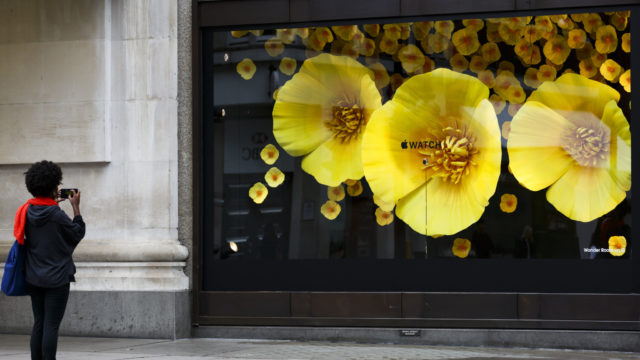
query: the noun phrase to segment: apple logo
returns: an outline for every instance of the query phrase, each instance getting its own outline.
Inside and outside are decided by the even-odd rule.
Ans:
[[[405,139],[401,144],[401,148],[403,149],[407,149],[407,142]]]

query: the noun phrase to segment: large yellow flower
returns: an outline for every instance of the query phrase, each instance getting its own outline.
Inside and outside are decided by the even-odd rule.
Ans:
[[[328,54],[321,54],[304,62],[300,70],[280,88],[273,110],[273,130],[275,138],[283,149],[292,156],[306,155],[302,162],[302,169],[315,177],[319,183],[329,186],[336,186],[346,179],[360,179],[363,175],[361,156],[362,135],[372,113],[381,106],[381,97],[374,81],[372,72],[358,62],[346,56],[335,56]]]
[[[611,87],[575,74],[565,74],[553,82],[545,82],[534,92],[513,119],[507,147],[512,171],[517,180],[528,189],[536,191],[549,187],[546,196],[548,201],[566,216],[574,220],[588,222],[609,212],[626,197],[626,192],[631,186],[631,137],[628,123],[622,111],[617,105],[620,95]]]
[[[406,81],[397,91],[394,97],[374,113],[365,131],[362,148],[362,159],[366,178],[376,198],[385,203],[397,203],[396,215],[421,234],[453,234],[464,229],[479,219],[495,190],[500,171],[501,152],[500,131],[493,106],[488,100],[489,90],[479,79],[443,68],[439,68],[429,73],[415,76]],[[402,145],[406,140],[409,144],[405,150]]]

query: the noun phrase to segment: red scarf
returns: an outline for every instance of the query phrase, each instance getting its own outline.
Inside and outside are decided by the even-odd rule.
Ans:
[[[23,245],[25,237],[25,227],[27,210],[29,205],[44,206],[58,206],[57,202],[51,198],[38,197],[30,199],[17,210],[14,223],[14,235],[19,244]]]

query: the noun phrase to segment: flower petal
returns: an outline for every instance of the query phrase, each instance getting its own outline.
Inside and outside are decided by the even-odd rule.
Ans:
[[[627,191],[631,188],[631,136],[629,128],[629,124],[621,109],[618,107],[616,102],[612,100],[605,107],[602,121],[611,129],[610,148],[610,159],[609,170],[621,189]]]
[[[318,183],[329,186],[337,186],[347,179],[359,179],[364,175],[360,152],[361,154],[361,140],[353,141],[346,143],[342,143],[338,138],[332,138],[319,146],[302,160],[302,169],[306,172],[313,175]]]

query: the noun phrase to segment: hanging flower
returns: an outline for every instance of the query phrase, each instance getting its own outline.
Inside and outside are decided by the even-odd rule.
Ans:
[[[366,38],[363,32],[356,28],[356,30],[351,41],[355,48],[356,47],[360,47],[364,42]]]
[[[538,69],[537,77],[540,82],[551,81],[555,80],[557,75],[557,72],[555,68],[549,65],[544,65],[540,66],[539,71]]]
[[[471,243],[468,239],[462,238],[456,238],[453,243],[452,248],[452,253],[456,256],[460,258],[466,258],[468,255],[470,251],[471,247]]]
[[[581,29],[574,29],[569,32],[568,37],[568,46],[573,49],[580,49],[584,47],[586,42],[586,33]]]
[[[436,21],[434,27],[437,33],[443,34],[450,38],[451,34],[452,33],[454,29],[454,25],[453,21],[449,20],[445,20],[447,21]]]
[[[607,59],[607,55],[605,54],[598,53],[597,51],[593,51],[592,55],[590,59],[591,59],[594,65],[600,67]]]
[[[362,44],[358,45],[356,48],[360,54],[360,55],[367,56],[371,56],[374,54],[376,46],[374,40],[370,39],[365,39]]]
[[[500,207],[501,211],[505,212],[506,213],[512,213],[516,210],[517,204],[517,198],[515,195],[511,194],[504,194],[501,196]]]
[[[532,44],[541,39],[542,37],[542,32],[539,28],[532,24],[533,25],[528,25],[524,27],[521,31],[521,35],[525,41],[526,41],[531,44]]]
[[[508,88],[507,93],[507,100],[512,103],[515,103],[520,104],[524,102],[526,98],[526,94],[522,87],[519,85],[513,86],[513,85]]]
[[[279,152],[277,148],[273,145],[271,144],[267,144],[262,150],[260,154],[261,158],[265,163],[269,165],[273,165],[275,163],[279,156]]]
[[[392,55],[396,53],[398,49],[399,45],[397,41],[398,40],[392,39],[390,38],[385,35],[384,34],[379,43],[379,47],[382,52]]]
[[[400,49],[398,52],[398,58],[400,59],[403,69],[408,73],[413,73],[424,65],[425,57],[417,46],[409,44]]]
[[[283,183],[285,179],[285,175],[277,167],[273,167],[269,169],[265,175],[265,180],[269,186],[273,188],[277,187]]]
[[[609,253],[613,256],[622,256],[626,252],[627,242],[625,237],[623,236],[611,236],[608,241],[609,249]]]
[[[450,65],[453,71],[462,72],[467,71],[469,63],[467,59],[462,55],[461,54],[457,54],[453,56],[452,56],[450,60]]]
[[[502,38],[499,32],[499,24],[497,23],[487,22],[486,36],[488,42],[492,42],[497,43],[502,41]]]
[[[631,92],[631,84],[630,69],[625,71],[621,76],[620,74],[619,82],[623,87],[626,92]]]
[[[623,31],[626,29],[628,22],[628,18],[617,14],[613,14],[610,18],[610,24],[614,26],[618,31]]]
[[[381,106],[381,98],[374,82],[372,72],[350,57],[322,54],[304,62],[300,70],[282,86],[273,109],[273,133],[280,146],[292,156],[305,156],[302,162],[302,169],[315,177],[319,183],[330,186],[336,186],[346,179],[353,178],[361,178],[363,174],[360,150],[363,132],[373,111]]]
[[[541,52],[539,46],[535,45],[532,45],[530,55],[523,58],[521,58],[521,60],[523,64],[528,66],[533,65],[535,65],[541,62]]]
[[[514,116],[507,146],[511,168],[516,179],[529,190],[536,191],[549,187],[546,198],[557,210],[573,220],[588,222],[609,212],[626,197],[626,192],[631,187],[631,139],[628,122],[618,105],[619,94],[611,87],[575,74],[565,74],[553,82],[544,82],[531,96],[519,112]]]
[[[386,212],[391,212],[394,208],[396,203],[392,202],[386,202],[382,201],[379,197],[374,194],[373,197],[374,204],[378,206],[381,209]]]
[[[474,53],[479,49],[480,45],[478,38],[477,32],[469,28],[464,28],[455,32],[452,37],[452,41],[458,52],[463,55],[470,55]]]
[[[575,28],[576,26],[574,22],[569,18],[561,18],[563,19],[559,19],[557,22],[558,27],[564,30],[570,30]]]
[[[614,52],[617,48],[618,39],[616,31],[613,26],[609,25],[605,25],[597,29],[596,34],[596,38],[595,47],[598,52],[602,54],[606,54]]]
[[[378,62],[371,64],[367,67],[373,72],[374,81],[378,89],[381,89],[385,87],[389,84],[390,80],[387,70],[382,63]]]
[[[421,22],[417,22],[413,23],[413,30],[416,40],[421,40],[425,38],[429,33],[432,28],[433,28],[434,24],[432,21],[425,21]]]
[[[516,43],[520,38],[521,28],[513,28],[509,26],[509,25],[505,23],[501,23],[498,28],[498,31],[502,40],[507,44],[512,46],[516,44]]]
[[[501,134],[504,139],[507,140],[509,136],[511,128],[511,121],[505,121],[502,125],[501,130]],[[502,201],[501,199],[501,203],[502,205]]]
[[[480,49],[480,52],[484,60],[489,64],[494,62],[500,59],[501,55],[500,51],[496,43],[492,42],[488,42],[488,43],[483,44]]]
[[[427,73],[435,69],[435,63],[432,59],[427,56],[424,57],[425,60],[424,65],[419,69],[414,73],[416,74],[422,74]]]
[[[488,65],[482,57],[478,55],[474,55],[469,63],[469,69],[473,72],[477,74],[482,71],[485,70]]]
[[[468,28],[476,32],[480,31],[484,26],[484,21],[480,19],[464,19],[466,20],[462,20],[463,25]]]
[[[488,88],[493,88],[495,84],[495,78],[491,70],[483,70],[478,72],[478,79],[484,83]]]
[[[284,57],[281,61],[279,66],[279,70],[283,73],[290,76],[295,72],[297,65],[297,63],[295,59],[287,57]]]
[[[538,70],[532,67],[526,69],[526,71],[523,79],[525,84],[526,85],[532,88],[536,88],[542,83],[538,78]]]
[[[604,61],[600,67],[600,72],[603,77],[607,80],[611,82],[617,82],[618,78],[622,71],[621,66],[612,59],[607,59],[609,60]]]
[[[311,34],[308,39],[308,46],[312,49],[316,51],[322,51],[324,48],[327,42],[319,35],[317,30]]]
[[[354,38],[353,37],[357,30],[357,26],[355,25],[341,25],[339,26],[332,26],[331,28],[336,35],[341,39],[346,41],[350,41]]]
[[[506,106],[506,102],[500,95],[496,94],[492,94],[489,98],[489,100],[493,106],[494,108],[495,113],[498,115],[503,111]]]
[[[254,63],[251,59],[247,58],[244,58],[243,60],[236,65],[236,70],[239,75],[245,80],[249,80],[252,79],[256,71],[256,67]]]
[[[496,83],[494,87],[494,91],[498,94],[504,98],[508,98],[508,89],[513,86],[520,86],[520,84],[513,74],[513,73],[507,70],[502,70],[504,71],[500,72],[496,78]]]
[[[589,58],[588,59],[580,61],[579,65],[580,71],[580,75],[581,75],[587,78],[593,78],[598,72],[598,67],[594,65],[593,61]]]
[[[347,43],[341,48],[340,53],[342,55],[348,56],[353,59],[357,59],[359,55],[359,50],[355,48],[353,44],[351,43]]]
[[[265,48],[267,52],[270,56],[275,57],[283,53],[284,51],[284,46],[281,40],[276,37],[272,37],[272,38],[266,41],[265,44]]]
[[[479,219],[495,190],[500,171],[501,152],[500,133],[496,116],[491,103],[487,100],[490,90],[474,77],[439,68],[429,73],[415,76],[406,81],[397,91],[394,98],[374,113],[364,135],[362,155],[366,178],[375,196],[386,203],[397,203],[395,214],[417,232],[423,234],[453,234],[467,227]],[[417,143],[431,142],[441,144],[441,149],[435,146],[402,150],[399,144],[408,139],[415,139]],[[446,207],[448,212],[433,211],[427,212],[427,208],[436,209]]]
[[[378,24],[364,24],[363,27],[366,33],[370,35],[372,37],[377,37],[380,31],[380,25]]]
[[[381,226],[385,226],[390,224],[393,222],[394,216],[392,212],[385,211],[379,207],[375,210],[376,222]]]
[[[425,38],[421,41],[421,45],[425,52],[429,54],[440,53],[448,49],[450,41],[449,37],[439,33],[430,34]]]
[[[327,200],[321,207],[321,212],[323,216],[329,220],[334,220],[340,214],[341,208],[339,204],[334,201],[330,200]]]
[[[401,36],[401,28],[399,24],[386,24],[382,26],[384,30],[384,35],[388,38],[395,40],[399,40]]]
[[[567,41],[562,35],[557,35],[545,43],[543,50],[544,54],[548,60],[557,65],[561,65],[565,62],[571,51],[567,43]]]
[[[294,31],[295,35],[299,36],[302,39],[307,39],[309,35],[309,29],[307,28],[295,28]]]
[[[344,199],[345,195],[344,187],[343,187],[341,183],[340,185],[333,187],[328,187],[327,192],[327,193],[329,200],[336,201],[340,201]]]
[[[603,25],[602,19],[598,13],[587,13],[583,18],[583,22],[584,30],[588,33],[595,33],[597,29]]]
[[[256,182],[249,190],[249,196],[255,203],[260,204],[265,200],[268,194],[268,190],[266,186],[260,182]]]
[[[583,48],[579,49],[576,49],[576,55],[577,59],[581,61],[581,60],[590,59],[593,53],[597,53],[590,42],[586,42]]]
[[[630,39],[630,33],[624,33],[621,38],[621,47],[624,52],[629,53],[630,53],[631,44]]]
[[[359,180],[354,183],[349,185],[347,185],[347,192],[351,197],[355,197],[360,195],[363,191],[362,183]]]
[[[287,29],[289,28],[285,29],[277,29],[276,32],[276,37],[280,40],[285,44],[291,44],[295,39],[295,33],[293,29]]]
[[[522,58],[522,59],[526,58],[530,58],[532,54],[532,50],[533,46],[529,41],[523,38],[520,38],[516,43],[514,47],[514,51],[518,57]]]
[[[331,31],[328,27],[319,27],[315,30],[314,34],[316,34],[317,38],[325,42],[326,43],[330,43],[334,41],[334,37],[332,32]]]

